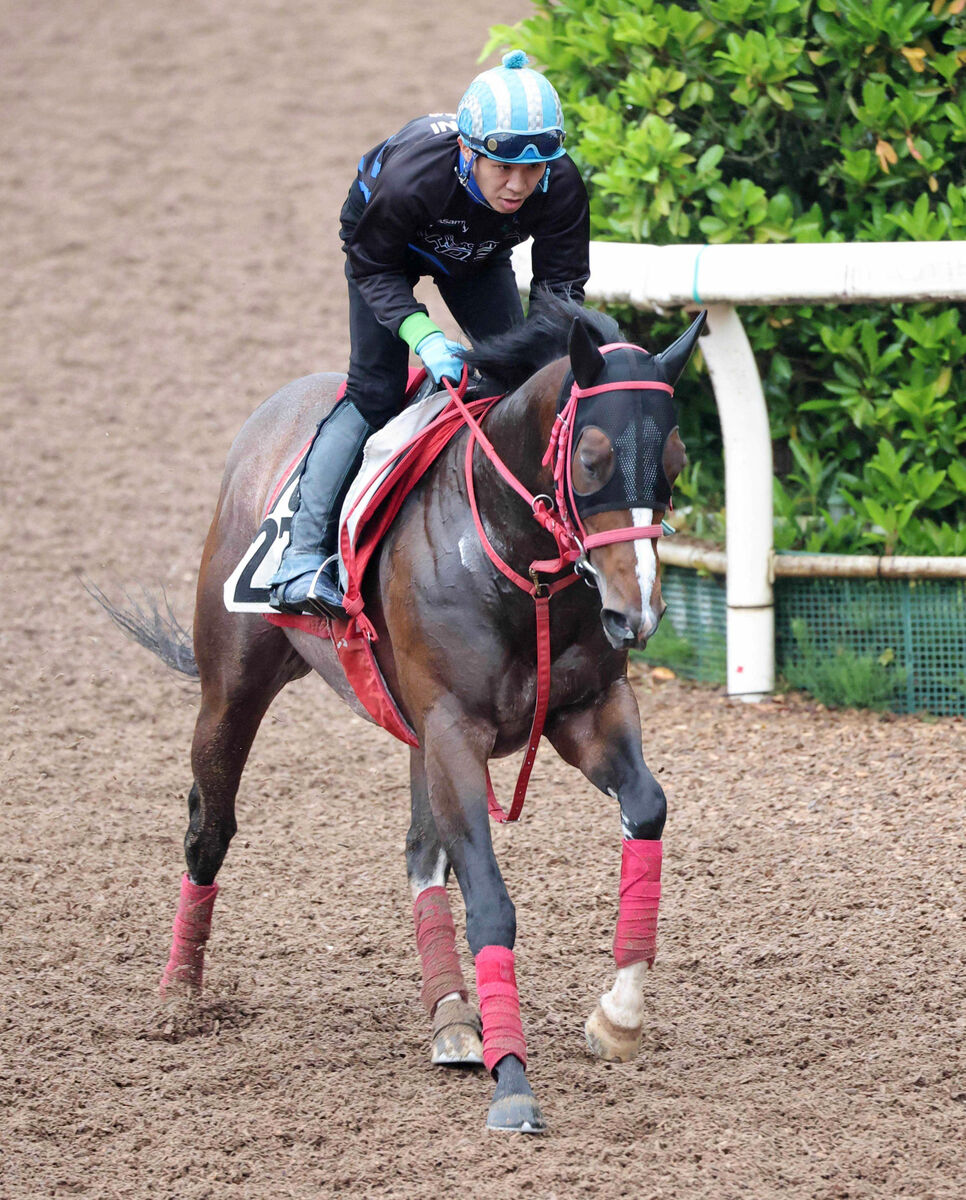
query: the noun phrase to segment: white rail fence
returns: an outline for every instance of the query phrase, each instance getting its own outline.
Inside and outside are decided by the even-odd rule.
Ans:
[[[776,574],[836,574],[835,565],[822,556],[776,557],[773,544],[772,453],[768,414],[757,366],[735,306],[739,305],[828,304],[929,300],[966,301],[966,242],[920,243],[828,243],[801,245],[679,245],[662,247],[592,242],[591,275],[586,297],[591,301],[622,302],[658,312],[669,308],[708,309],[708,324],[700,343],[711,379],[723,434],[727,553],[707,554],[669,541],[661,547],[664,562],[727,573],[727,691],[750,702],[761,699],[774,689],[775,673],[773,581]],[[888,576],[927,574],[966,577],[966,558],[913,559],[864,557],[850,560],[849,573]],[[516,250],[513,263],[522,289],[530,286],[529,246]]]

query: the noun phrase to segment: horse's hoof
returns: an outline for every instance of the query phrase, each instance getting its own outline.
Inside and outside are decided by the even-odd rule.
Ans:
[[[610,1021],[599,1003],[585,1024],[585,1034],[588,1046],[595,1055],[608,1062],[629,1062],[637,1056],[641,1044],[642,1027],[635,1029],[620,1026]]]
[[[546,1132],[546,1122],[538,1105],[532,1095],[520,1094],[506,1096],[492,1101],[488,1114],[486,1124],[487,1129],[504,1132],[537,1134]]]
[[[486,1125],[491,1130],[534,1134],[546,1132],[546,1123],[527,1080],[523,1063],[513,1053],[503,1057],[497,1064],[494,1070],[497,1082],[489,1110]]]
[[[483,1050],[481,1038],[482,1027],[479,1015],[475,1008],[460,998],[443,1001],[437,1006],[433,1020],[432,1065],[461,1066],[476,1066],[483,1064]]]
[[[482,1049],[482,1042],[476,1029],[471,1026],[454,1024],[440,1031],[433,1039],[431,1060],[433,1065],[455,1066],[478,1066],[483,1064]]]

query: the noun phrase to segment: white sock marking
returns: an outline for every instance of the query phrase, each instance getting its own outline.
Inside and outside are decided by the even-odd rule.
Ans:
[[[615,983],[610,991],[601,997],[601,1006],[606,1016],[615,1024],[624,1028],[637,1030],[642,1026],[644,1014],[643,985],[648,968],[646,962],[640,962],[617,970]]]
[[[427,878],[414,876],[410,878],[411,893],[415,901],[421,893],[429,887],[440,886],[445,886],[445,872],[448,860],[444,850],[440,848],[435,866],[433,870]]]

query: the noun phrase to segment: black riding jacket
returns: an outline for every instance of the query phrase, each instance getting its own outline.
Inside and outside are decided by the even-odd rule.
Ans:
[[[417,311],[428,311],[414,299],[413,286],[420,275],[464,279],[509,256],[512,247],[533,237],[531,297],[542,289],[582,302],[589,273],[589,209],[586,189],[574,162],[565,155],[551,163],[546,193],[538,187],[515,214],[501,214],[473,198],[458,178],[458,131],[453,114],[431,114],[408,123],[399,132],[364,155],[342,213],[342,239],[350,273],[379,322],[395,334],[404,318]]]

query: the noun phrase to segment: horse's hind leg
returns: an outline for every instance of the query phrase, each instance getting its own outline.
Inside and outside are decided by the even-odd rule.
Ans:
[[[189,822],[184,842],[187,871],[182,880],[180,902],[174,923],[171,953],[160,984],[162,997],[177,992],[196,994],[201,991],[205,948],[210,932],[211,914],[217,889],[215,879],[236,829],[235,799],[242,771],[261,721],[272,700],[286,683],[309,670],[292,648],[282,630],[255,616],[231,614],[221,609],[218,596],[218,607],[199,602],[195,626],[195,646],[202,686],[202,698],[191,750],[194,780],[188,796]]]
[[[483,1064],[480,1017],[468,1000],[468,993],[456,950],[455,927],[445,886],[450,863],[441,843],[429,805],[423,752],[414,748],[411,752],[412,819],[406,842],[407,872],[414,902],[413,912],[423,980],[421,997],[432,1022],[432,1062],[436,1065],[474,1066]]]

